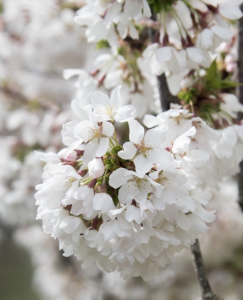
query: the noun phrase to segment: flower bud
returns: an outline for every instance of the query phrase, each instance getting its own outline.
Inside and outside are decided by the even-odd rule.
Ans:
[[[94,159],[88,163],[89,175],[92,178],[97,178],[101,177],[104,173],[105,170],[103,162],[101,158],[96,158]]]

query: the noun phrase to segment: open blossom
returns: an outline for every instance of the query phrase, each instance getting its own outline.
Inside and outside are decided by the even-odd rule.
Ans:
[[[168,124],[167,138],[164,145],[170,145],[171,152],[185,165],[190,164],[190,172],[196,173],[191,169],[196,166],[200,168],[200,171],[197,175],[200,179],[202,186],[216,186],[223,178],[234,175],[239,171],[239,164],[243,157],[242,146],[243,148],[242,139],[243,126],[235,125],[219,130],[216,130],[207,125],[202,119],[193,117],[189,112],[178,107],[162,113],[155,118],[151,116],[147,115],[145,119],[145,122],[148,127],[153,127],[157,125],[162,126],[160,125]],[[224,97],[227,98],[232,99],[234,111],[238,111],[241,106],[236,100],[234,96],[230,94]],[[227,110],[227,102],[223,106]],[[233,111],[229,111],[230,114],[234,115]]]
[[[122,106],[122,101],[120,93],[120,88],[122,87],[117,87],[113,92],[110,98],[110,100],[104,93],[98,92],[94,93],[94,94],[91,101],[94,111],[93,113],[94,117],[97,121],[110,120],[110,121],[125,122],[133,119],[136,117],[136,113],[135,108],[131,105]]]
[[[129,126],[130,132],[129,134],[130,142],[126,142],[123,146],[123,150],[118,153],[119,156],[124,159],[133,159],[136,169],[138,173],[146,173],[152,168],[153,164],[160,163],[165,163],[168,159],[169,155],[167,151],[161,147],[166,137],[166,127],[159,127],[155,129],[150,130],[144,134],[144,128],[135,120],[131,120],[133,121],[129,121]]]
[[[132,2],[128,0],[122,1],[106,1],[97,0],[93,1],[87,1],[87,4],[78,11],[74,21],[81,26],[87,26],[86,33],[89,42],[94,41],[96,42],[102,39],[107,39],[112,46],[118,46],[118,40],[116,34],[115,25],[118,32],[120,36],[124,39],[129,34],[131,38],[136,39],[138,38],[138,34],[136,29],[133,23],[134,18],[138,17],[139,15],[143,15],[147,17],[151,16],[150,8],[146,0],[136,0]]]
[[[139,199],[146,199],[148,193],[152,192],[158,194],[162,187],[157,183],[151,180],[148,176],[143,174],[139,174],[133,171],[130,171],[124,168],[119,168],[111,174],[109,179],[109,183],[113,188],[117,188],[121,187],[119,190],[119,196],[118,194],[119,199],[122,204],[131,204],[133,199],[140,201]]]
[[[75,129],[74,131],[76,135],[80,137],[83,142],[87,144],[85,145],[84,156],[83,161],[87,166],[88,160],[92,159],[97,156],[98,157],[99,157],[105,154],[109,147],[109,138],[113,135],[114,131],[114,128],[112,124],[106,121],[103,121],[101,125],[96,122],[88,120],[82,122]]]
[[[173,260],[173,254],[193,244],[198,235],[209,229],[207,224],[215,220],[214,212],[205,210],[211,196],[209,192],[202,189],[197,174],[204,163],[197,163],[196,156],[191,148],[196,132],[196,127],[189,123],[187,131],[182,133],[178,130],[172,146],[172,141],[167,137],[168,126],[172,120],[168,117],[168,123],[160,116],[159,121],[161,125],[145,132],[141,124],[134,120],[135,110],[120,106],[110,114],[103,110],[105,106],[110,109],[119,89],[112,94],[111,99],[100,93],[93,96],[92,107],[84,109],[75,104],[76,111],[79,121],[65,129],[65,135],[68,148],[63,149],[57,155],[53,153],[41,155],[41,158],[47,162],[43,176],[43,183],[37,186],[36,201],[38,208],[37,218],[42,219],[44,231],[59,239],[60,249],[63,249],[65,256],[76,255],[78,259],[83,260],[82,268],[88,268],[94,265],[108,272],[117,270],[125,280],[134,276],[141,276],[146,280],[150,280],[160,269]],[[128,121],[130,131],[129,135],[130,141],[120,146],[114,132],[114,122]],[[186,111],[176,109],[171,113],[177,121],[188,115]],[[100,106],[96,98],[103,99]],[[205,162],[209,158],[205,154]]]

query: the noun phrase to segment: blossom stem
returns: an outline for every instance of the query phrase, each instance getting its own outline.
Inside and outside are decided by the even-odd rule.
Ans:
[[[80,180],[80,183],[82,183],[82,185],[86,185],[90,183],[93,179],[94,178],[89,177],[87,178],[86,178],[82,180]]]
[[[115,146],[112,140],[112,138],[110,138],[109,142],[112,148],[115,148]]]
[[[164,34],[167,34],[166,18],[166,11],[164,10],[162,10],[163,18],[164,32]]]
[[[174,16],[174,20],[176,21],[178,28],[180,34],[183,39],[182,29],[181,31],[180,22],[178,16],[173,8],[171,6],[171,9],[170,9],[173,16]],[[182,28],[184,29],[183,26]]]
[[[201,289],[202,295],[202,299],[205,300],[222,300],[222,299],[215,295],[212,291],[210,285],[208,281],[204,264],[203,259],[201,252],[199,242],[197,238],[195,242],[191,247],[191,250],[193,258],[194,263],[195,271],[197,274],[198,279]]]
[[[116,131],[115,129],[114,132],[114,137],[113,137],[116,143],[117,145],[118,143]]]
[[[184,30],[187,35],[187,30],[184,25],[181,19],[174,8],[172,8],[172,11],[174,15],[175,19],[179,20],[178,21],[178,23],[176,20],[177,24],[179,23],[180,24],[181,24],[182,29]],[[182,32],[181,35],[183,38]],[[180,25],[177,26],[179,27]]]

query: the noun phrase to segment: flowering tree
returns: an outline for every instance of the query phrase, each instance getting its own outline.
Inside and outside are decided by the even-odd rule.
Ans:
[[[40,149],[35,154],[23,155],[26,167],[21,176],[25,179],[25,175],[38,158],[45,163],[42,184],[37,185],[36,202],[38,206],[37,218],[42,220],[44,231],[59,240],[59,248],[64,251],[64,256],[75,255],[82,263],[82,267],[88,269],[95,265],[106,272],[117,271],[123,279],[140,276],[146,281],[152,280],[182,249],[191,247],[204,299],[219,299],[211,290],[207,280],[197,238],[208,230],[215,218],[215,210],[211,208],[211,197],[222,181],[239,173],[239,166],[243,158],[243,127],[237,117],[237,112],[243,112],[243,107],[235,96],[237,59],[235,51],[236,41],[235,23],[242,15],[239,5],[243,1],[214,1],[184,0],[178,1],[140,0],[68,1],[69,10],[61,11],[62,22],[52,24],[54,35],[49,36],[48,28],[42,30],[54,45],[57,39],[61,45],[65,45],[51,56],[45,56],[38,67],[39,73],[46,72],[53,77],[60,71],[61,66],[70,63],[71,68],[64,70],[63,76],[66,80],[76,77],[76,93],[70,110],[64,99],[56,106],[48,101],[41,103],[43,112],[49,107],[49,115],[41,125],[42,115],[37,115],[32,124],[41,128],[36,135],[36,127],[29,125],[30,112],[16,111],[7,123],[10,130],[30,130],[29,139],[24,141],[23,149]],[[33,32],[40,22],[39,16],[23,41],[26,45],[25,55],[36,59],[32,44],[43,45]],[[69,51],[86,47],[87,64],[84,69],[74,69],[75,65],[70,58]],[[28,103],[28,97],[39,89],[24,91],[24,97],[13,90],[14,84],[9,80],[0,87],[5,95],[14,95]],[[81,27],[85,28],[86,41],[96,43],[96,53],[83,42],[78,44],[81,33]],[[66,41],[60,33],[71,28],[72,36]],[[61,149],[58,133],[62,124],[62,141],[66,148]],[[19,161],[15,160],[10,167],[19,171]],[[54,62],[51,70],[46,69],[47,61]],[[6,55],[5,62],[9,64],[10,60]],[[17,28],[13,28],[13,33],[18,33]],[[30,69],[31,63],[23,68]],[[76,10],[74,20],[80,27],[72,22]],[[51,10],[56,8],[54,1]],[[65,1],[60,4],[66,8]],[[80,55],[74,51],[73,56]]]

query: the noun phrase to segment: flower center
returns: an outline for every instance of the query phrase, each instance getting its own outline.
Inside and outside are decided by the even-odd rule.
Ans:
[[[157,179],[155,180],[153,180],[163,186],[167,186],[168,184],[168,179],[163,175],[163,171],[162,169],[159,173],[159,175]]]
[[[67,185],[67,187],[71,187],[73,182],[77,180],[76,178],[66,176],[66,181],[65,182]]]
[[[102,128],[100,125],[98,128],[92,129],[91,136],[90,140],[99,140],[101,138],[102,134]]]
[[[102,113],[108,115],[112,120],[115,114],[115,108],[116,107],[107,105],[106,108],[100,110]]]
[[[144,178],[139,178],[135,176],[132,176],[134,177],[127,181],[129,182],[136,187],[137,187],[141,190],[146,188],[146,184],[147,180]]]
[[[152,149],[152,147],[150,146],[145,145],[145,143],[143,139],[140,145],[135,144],[137,145],[135,145],[138,150],[139,153],[146,157],[147,157],[146,154],[147,156],[147,151]]]

